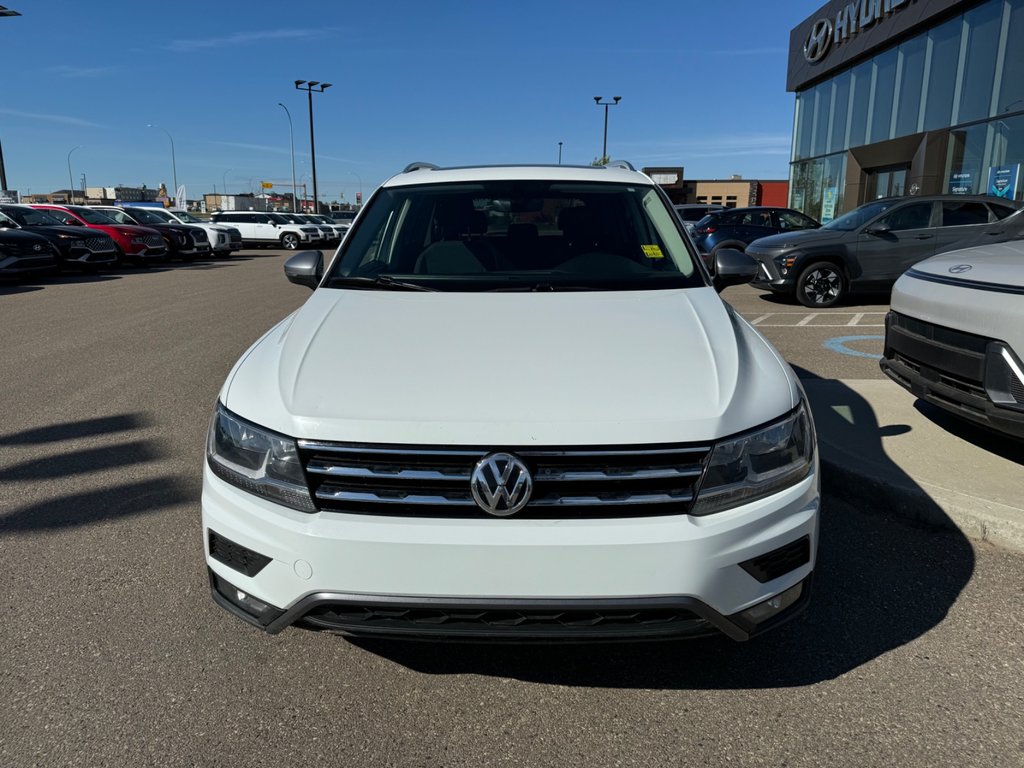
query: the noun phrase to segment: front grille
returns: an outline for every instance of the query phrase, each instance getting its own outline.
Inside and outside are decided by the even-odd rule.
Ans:
[[[147,235],[143,237],[143,242],[146,246],[151,247],[159,247],[164,245],[164,241],[161,235]]]
[[[765,554],[740,563],[743,569],[761,583],[765,583],[792,571],[810,561],[810,540],[808,535],[797,540]]]
[[[252,577],[258,574],[270,562],[271,558],[249,549],[214,532],[213,530],[209,530],[208,540],[210,556],[247,576]]]
[[[923,376],[937,381],[941,378],[948,379],[952,387],[977,391],[984,397],[983,385],[986,349],[990,340],[983,337],[940,326],[890,311],[886,337],[886,357],[892,359],[897,358]]]
[[[89,238],[85,240],[85,245],[91,252],[107,252],[115,250],[113,241],[109,238]]]
[[[203,244],[207,244],[209,240],[206,232],[202,230],[194,230],[189,233],[191,236],[194,243],[198,245]]]
[[[513,519],[619,518],[687,514],[711,446],[690,444],[625,447],[586,447],[509,449],[528,467],[535,486],[529,502]],[[363,445],[299,441],[299,448],[311,493],[319,510],[361,514],[421,517],[466,518],[491,518],[474,502],[469,481],[476,463],[492,451],[488,449]]]
[[[321,629],[357,632],[386,632],[408,634],[478,637],[499,637],[569,639],[573,637],[663,635],[707,632],[712,627],[702,618],[684,608],[601,608],[593,609],[515,608],[503,609],[329,603],[316,606],[303,617],[302,624]]]
[[[234,230],[229,233],[229,240],[233,243],[242,243],[242,237],[240,231]]]

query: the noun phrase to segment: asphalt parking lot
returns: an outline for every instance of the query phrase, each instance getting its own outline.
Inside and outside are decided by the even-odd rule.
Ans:
[[[1024,759],[1024,557],[949,533],[917,528],[854,508],[835,495],[826,495],[814,601],[805,616],[749,644],[710,640],[666,644],[546,647],[359,642],[297,629],[268,637],[217,608],[209,597],[203,561],[199,506],[204,437],[218,390],[233,362],[256,338],[310,295],[282,277],[283,252],[255,251],[234,259],[0,287],[3,419],[0,428],[0,603],[5,617],[0,632],[0,765],[473,765],[606,765],[869,766],[1020,765]],[[802,372],[824,378],[877,378],[885,303],[866,303],[811,314],[742,286],[725,294]]]

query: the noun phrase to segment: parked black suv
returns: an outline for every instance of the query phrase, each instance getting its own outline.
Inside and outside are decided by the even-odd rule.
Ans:
[[[168,247],[168,256],[186,262],[194,261],[198,256],[207,256],[210,252],[209,237],[201,227],[172,223],[163,218],[148,211],[144,208],[109,206],[94,206],[94,208],[120,224],[138,225],[159,231]]]
[[[715,256],[719,250],[726,248],[744,251],[750,242],[777,233],[818,228],[820,224],[813,219],[797,211],[786,208],[756,206],[743,208],[729,209],[709,214],[696,224],[692,232],[694,242],[709,268],[713,268]]]
[[[15,229],[0,229],[0,278],[15,278],[49,274],[57,271],[57,250],[48,239],[36,234]]]
[[[14,204],[0,205],[0,229],[8,230],[17,229],[40,235],[48,240],[57,249],[58,269],[73,267],[83,270],[92,270],[115,265],[118,260],[118,251],[112,238],[101,232],[91,230],[86,232],[80,227],[66,226],[45,211]]]
[[[917,262],[976,238],[989,226],[1012,214],[1021,204],[982,196],[947,195],[941,196],[885,198],[867,203],[831,221],[819,229],[780,234],[758,240],[746,248],[746,253],[760,263],[760,272],[753,285],[779,294],[792,295],[803,305],[814,308],[830,307],[851,292],[888,290],[904,271]]]

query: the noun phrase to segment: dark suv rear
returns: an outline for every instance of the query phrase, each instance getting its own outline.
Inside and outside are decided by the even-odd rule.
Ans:
[[[793,209],[757,206],[753,207],[731,209],[710,214],[696,224],[692,234],[696,245],[710,269],[714,263],[714,257],[719,250],[729,248],[744,251],[748,245],[755,240],[781,232],[816,229],[821,225],[811,218]]]
[[[888,198],[867,203],[831,221],[819,229],[781,234],[759,240],[747,248],[747,254],[760,263],[760,272],[753,285],[776,293],[793,296],[803,305],[814,308],[829,307],[854,291],[887,291],[906,269],[918,262],[978,237],[985,230],[1014,212],[1019,203],[982,196],[947,195],[941,196]]]

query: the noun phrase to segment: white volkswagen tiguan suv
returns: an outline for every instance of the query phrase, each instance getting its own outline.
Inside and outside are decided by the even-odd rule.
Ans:
[[[799,613],[807,602],[818,537],[819,475],[813,426],[801,385],[773,347],[719,297],[665,195],[651,179],[626,167],[505,167],[442,169],[416,163],[379,187],[326,270],[320,252],[296,253],[284,267],[291,281],[316,288],[307,302],[261,337],[234,366],[221,390],[209,433],[202,500],[203,530],[213,598],[238,617],[272,633],[293,624],[351,634],[525,641],[663,638],[718,633],[742,641]],[[722,251],[717,264],[719,285],[748,281],[757,266],[741,253]]]

